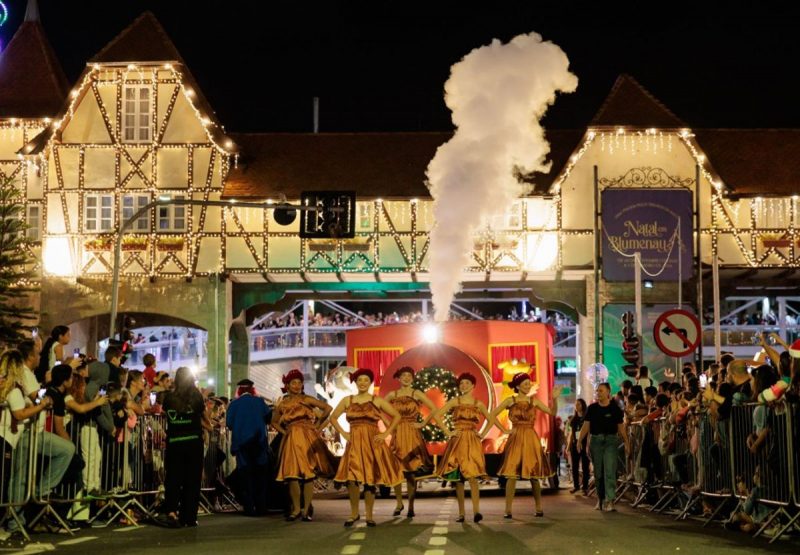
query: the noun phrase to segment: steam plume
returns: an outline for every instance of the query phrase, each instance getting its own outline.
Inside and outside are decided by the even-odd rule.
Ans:
[[[515,168],[527,173],[535,171],[546,172],[550,168],[545,158],[550,149],[539,121],[555,98],[556,92],[573,92],[577,86],[577,77],[568,71],[569,62],[564,52],[555,44],[543,41],[540,35],[532,33],[515,37],[506,45],[495,39],[491,44],[473,50],[451,68],[451,75],[445,85],[445,101],[451,112],[456,131],[451,140],[440,147],[426,169],[432,198],[435,225],[431,233],[430,256],[430,280],[436,321],[447,321],[450,304],[460,286],[462,270],[470,264],[473,235],[495,215],[502,215],[515,199],[530,189],[515,178]]]

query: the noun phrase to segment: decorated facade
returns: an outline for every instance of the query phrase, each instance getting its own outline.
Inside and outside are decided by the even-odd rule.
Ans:
[[[71,88],[46,40],[35,3],[0,60],[0,171],[23,191],[31,248],[41,279],[42,328],[59,323],[75,324],[72,334],[88,346],[107,335],[114,241],[121,225],[139,208],[162,197],[228,201],[229,206],[160,206],[136,221],[122,241],[120,312],[138,314],[146,321],[180,320],[209,331],[209,374],[227,380],[230,332],[280,303],[331,296],[428,298],[428,234],[433,225],[431,198],[425,184],[425,167],[449,133],[241,134],[226,132],[170,38],[152,14],[146,12],[96,54]],[[620,77],[586,130],[549,130],[551,172],[525,177],[532,189],[475,237],[471,266],[464,269],[462,297],[527,298],[535,305],[561,310],[580,323],[579,356],[584,366],[602,357],[606,307],[633,303],[633,275],[611,278],[604,266],[616,255],[627,256],[641,244],[610,237],[604,247],[605,191],[684,191],[689,207],[679,226],[642,221],[632,232],[662,253],[643,264],[661,285],[644,293],[646,304],[674,304],[679,288],[683,303],[699,311],[710,303],[712,263],[718,259],[724,284],[722,295],[737,295],[737,288],[782,287],[778,295],[796,295],[800,262],[800,220],[796,181],[800,132],[796,130],[742,130],[692,129],[628,75]],[[357,193],[356,233],[353,239],[302,239],[296,223],[280,225],[271,206],[280,201],[297,202],[303,190],[351,190]],[[666,278],[681,255],[687,256],[676,277]],[[264,203],[261,209],[236,207],[237,200]],[[247,372],[246,355],[232,378]]]

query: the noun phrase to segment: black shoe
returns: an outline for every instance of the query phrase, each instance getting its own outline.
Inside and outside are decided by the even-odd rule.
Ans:
[[[511,513],[505,513],[503,516],[504,519],[512,519],[513,517]]]
[[[415,513],[413,510],[409,509],[407,513],[407,518],[414,518],[415,514]]]
[[[570,489],[569,493],[571,494],[575,494],[578,490],[578,488],[573,488],[571,489]]]
[[[395,509],[393,513],[393,516],[400,516],[402,512],[404,509],[404,505],[399,506],[401,507]]]
[[[310,503],[306,514],[310,517],[313,517],[314,513],[314,509],[313,502],[311,505]]]
[[[308,514],[306,514],[301,517],[301,519],[302,521],[307,522],[311,522],[312,520],[312,516]]]
[[[457,523],[461,523],[465,522],[465,516],[463,515],[459,515],[456,520]]]
[[[301,515],[301,513],[299,511],[298,513],[292,514],[286,517],[286,521],[292,522],[293,521],[297,520]]]
[[[544,516],[544,515],[543,511],[536,511],[535,516],[540,518]]]
[[[198,522],[196,521],[186,521],[181,523],[181,526],[186,527],[196,527],[198,526]]]
[[[376,527],[376,522],[373,520],[366,520],[366,523],[368,527]]]
[[[354,518],[352,518],[345,521],[344,526],[347,527],[352,527],[354,523],[360,519],[360,515],[358,515]]]
[[[156,525],[168,528],[178,528],[182,525],[177,518],[178,517],[167,515],[161,514],[153,518],[153,521]]]
[[[479,523],[482,519],[483,521],[483,517],[481,513],[475,513],[473,519],[475,523]]]

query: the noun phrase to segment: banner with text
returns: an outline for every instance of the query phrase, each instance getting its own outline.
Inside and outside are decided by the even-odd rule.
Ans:
[[[602,255],[604,279],[611,281],[634,281],[634,253],[639,252],[644,270],[641,278],[657,281],[676,281],[680,275],[684,281],[693,277],[693,241],[692,192],[684,189],[618,189],[610,188],[602,191]],[[679,238],[682,246],[679,251]]]

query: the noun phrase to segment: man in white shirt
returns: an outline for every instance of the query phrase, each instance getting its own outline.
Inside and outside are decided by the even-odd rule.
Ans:
[[[24,382],[21,386],[24,392],[23,407],[15,400],[15,404],[10,406],[12,413],[17,420],[24,421],[26,429],[20,436],[12,458],[12,465],[10,485],[10,501],[17,504],[26,498],[28,470],[27,466],[31,430],[27,429],[32,425],[34,417],[37,437],[37,470],[40,475],[38,487],[34,493],[37,499],[48,496],[53,488],[59,484],[71,461],[75,452],[75,447],[73,443],[50,432],[45,431],[46,410],[51,404],[49,397],[45,397],[40,404],[34,404],[41,386],[30,369],[38,366],[39,353],[33,340],[24,340],[17,346],[25,361]],[[17,520],[11,520],[8,525],[10,532],[17,528]],[[46,465],[42,465],[44,456],[49,459]],[[24,515],[20,514],[20,519],[24,525]],[[45,471],[40,471],[43,466]]]

